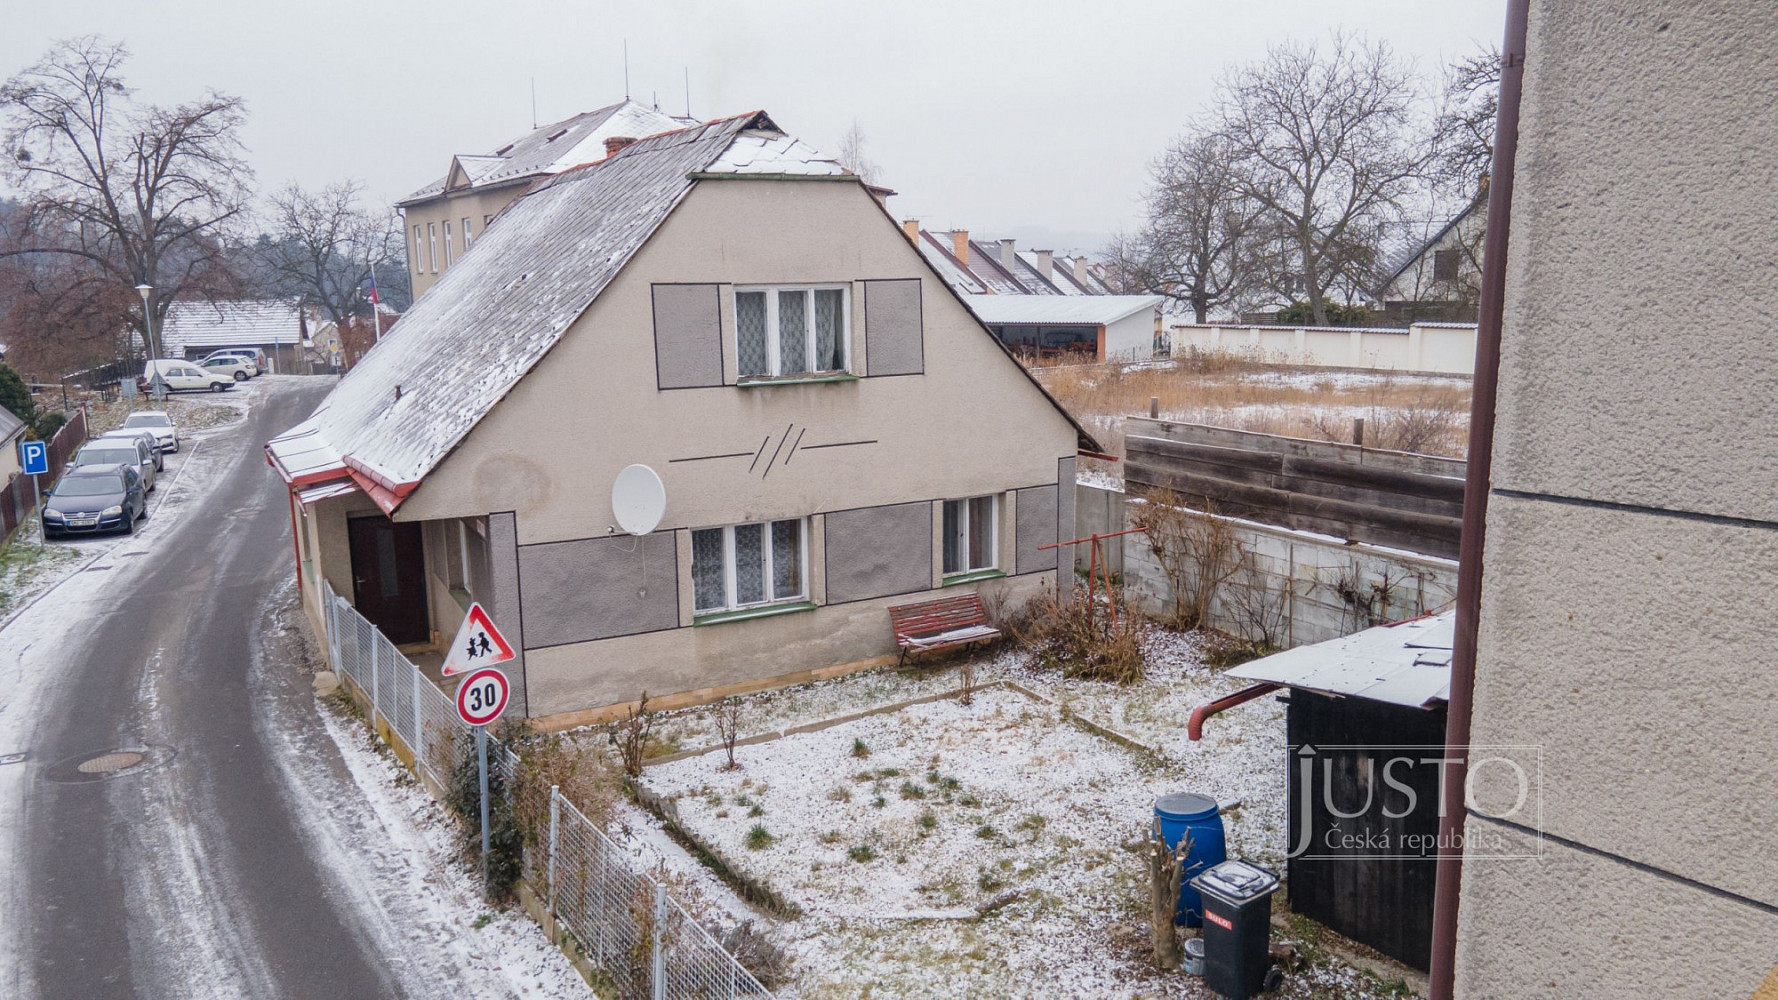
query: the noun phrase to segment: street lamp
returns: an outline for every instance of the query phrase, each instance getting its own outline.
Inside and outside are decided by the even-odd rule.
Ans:
[[[151,285],[144,283],[134,287],[142,299],[144,311],[144,323],[147,355],[150,361],[158,359],[158,353],[155,348],[152,325],[152,311],[150,305],[150,301],[153,290]]]

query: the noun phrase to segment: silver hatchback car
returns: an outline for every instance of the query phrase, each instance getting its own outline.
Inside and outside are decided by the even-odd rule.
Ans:
[[[135,467],[141,479],[144,492],[152,492],[156,485],[157,470],[152,452],[146,443],[136,439],[101,437],[88,442],[79,449],[73,460],[74,467],[101,465],[122,465]]]

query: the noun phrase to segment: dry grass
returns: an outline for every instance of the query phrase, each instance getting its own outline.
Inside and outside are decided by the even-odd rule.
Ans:
[[[1462,458],[1467,446],[1471,388],[1465,378],[1334,371],[1253,364],[1232,356],[1197,353],[1164,364],[1052,365],[1032,369],[1039,381],[1096,436],[1108,452],[1123,456],[1123,417],[1148,414],[1151,398],[1158,397],[1161,417],[1172,420],[1323,440],[1350,442],[1355,418],[1364,418],[1366,446]]]

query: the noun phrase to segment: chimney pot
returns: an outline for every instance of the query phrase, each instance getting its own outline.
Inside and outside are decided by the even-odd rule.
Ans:
[[[1010,272],[1014,271],[1016,263],[1016,248],[1014,239],[1001,239],[999,242],[1000,258],[1002,265]]]
[[[1039,273],[1046,279],[1051,279],[1053,275],[1053,252],[1049,250],[1037,250],[1036,254]]]
[[[604,140],[607,158],[611,157],[624,148],[637,141],[635,137],[619,136],[611,136]]]
[[[1086,257],[1077,255],[1072,258],[1072,266],[1073,276],[1077,283],[1090,290],[1088,267]]]
[[[906,219],[902,224],[903,231],[909,240],[918,243],[920,236],[920,224],[918,219]]]
[[[970,257],[969,234],[967,230],[953,230],[951,234],[953,242],[953,254],[966,269],[969,265]]]

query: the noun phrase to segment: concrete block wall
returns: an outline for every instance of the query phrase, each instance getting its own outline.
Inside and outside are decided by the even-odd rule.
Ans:
[[[1210,608],[1213,627],[1258,639],[1262,628],[1279,649],[1340,637],[1381,621],[1396,620],[1446,608],[1455,599],[1456,562],[1226,518],[1249,567],[1231,580]],[[1126,597],[1144,611],[1157,616],[1171,615],[1175,598],[1172,584],[1143,535],[1129,535],[1106,543],[1114,571],[1122,574]],[[1126,495],[1097,486],[1078,485],[1079,534],[1130,527]],[[1076,565],[1084,570],[1084,552]]]
[[[1475,324],[1421,323],[1409,327],[1341,328],[1180,324],[1169,328],[1175,354],[1191,349],[1239,354],[1263,363],[1468,375],[1474,374]]]

